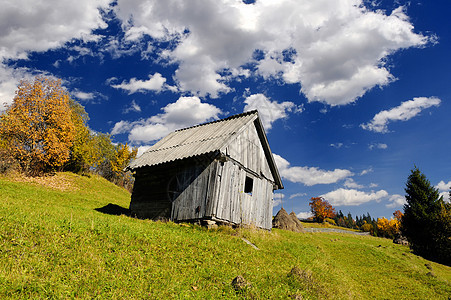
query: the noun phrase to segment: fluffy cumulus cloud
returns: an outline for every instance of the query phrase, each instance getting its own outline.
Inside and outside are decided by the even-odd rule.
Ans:
[[[410,100],[403,102],[398,106],[391,109],[382,111],[376,114],[370,122],[366,124],[360,124],[361,128],[371,131],[382,133],[386,133],[389,132],[388,127],[388,123],[395,121],[406,121],[416,116],[423,110],[433,106],[440,106],[441,100],[435,97],[417,97]]]
[[[89,92],[85,92],[77,90],[78,91],[73,92],[72,94],[78,99],[86,101],[94,99],[95,96],[94,93]]]
[[[281,205],[283,200],[285,197],[285,195],[281,193],[274,193],[273,200],[273,207],[275,207]]]
[[[332,171],[322,170],[316,167],[299,167],[297,166],[291,167],[289,162],[285,159],[277,154],[273,154],[275,160],[278,167],[280,173],[282,177],[292,182],[298,183],[302,183],[307,186],[311,186],[319,184],[328,184],[335,183],[339,181],[347,178],[353,175],[351,171],[344,169],[336,169]]]
[[[322,195],[321,196],[330,202],[334,206],[354,206],[363,204],[371,201],[375,201],[379,202],[382,199],[388,196],[388,194],[385,190],[381,190],[376,192],[365,193],[367,192],[360,191],[353,189],[346,189],[341,188]]]
[[[299,212],[297,215],[298,218],[302,220],[305,219],[307,219],[313,216],[314,215],[310,212]]]
[[[450,181],[447,183],[443,182],[445,181],[441,181],[437,184],[436,188],[438,188],[441,196],[443,196],[443,198],[444,200],[449,202],[450,200],[450,194],[449,192],[451,188],[451,181]]]
[[[221,114],[221,110],[215,106],[207,103],[203,103],[198,97],[180,97],[177,101],[162,108],[163,112],[147,119],[134,122],[122,121],[116,123],[111,132],[112,135],[128,133],[128,139],[135,144],[153,142],[165,136],[175,130],[195,125],[216,119]]]
[[[198,1],[119,0],[111,9],[111,0],[91,0],[69,1],[54,0],[42,1],[18,0],[4,3],[0,12],[0,60],[26,58],[31,51],[41,52],[62,47],[67,42],[76,39],[84,41],[99,41],[101,37],[93,34],[93,30],[108,26],[100,11],[113,9],[125,33],[125,42],[116,37],[111,37],[111,47],[116,48],[113,58],[129,52],[119,50],[121,41],[132,45],[140,42],[146,34],[157,41],[170,42],[171,47],[154,53],[160,57],[156,62],[172,63],[176,66],[174,78],[180,90],[191,92],[195,95],[216,97],[233,90],[230,84],[232,80],[253,75],[281,80],[286,83],[299,84],[302,93],[311,101],[318,101],[334,106],[353,102],[373,87],[386,85],[395,79],[385,64],[387,56],[401,49],[424,46],[435,38],[416,32],[403,6],[389,12],[365,7],[363,0],[319,0],[315,1],[283,0],[259,0],[252,4],[246,4],[240,0]],[[163,78],[152,75],[147,79],[132,78],[115,86],[131,93],[161,89]],[[21,76],[14,74],[6,64],[0,63],[0,95],[10,99]],[[94,55],[88,47],[74,46],[79,56]]]
[[[404,196],[397,194],[391,195],[388,201],[390,202],[385,206],[388,208],[401,208],[403,205],[407,203],[405,198]]]
[[[277,120],[289,117],[287,113],[293,111],[298,112],[302,112],[302,107],[297,106],[292,102],[285,102],[279,103],[275,101],[272,101],[262,94],[255,94],[247,97],[244,102],[245,104],[244,111],[258,110],[262,122],[265,129],[268,130],[272,128],[272,124]]]
[[[354,181],[355,180],[351,178],[347,178],[345,181],[344,186],[347,188],[355,188],[353,189],[359,188],[363,188],[364,186],[359,184]]]
[[[162,58],[178,64],[175,77],[181,90],[193,92],[200,96],[209,94],[213,97],[231,91],[228,81],[233,77],[249,75],[242,68],[250,63],[255,67],[253,71],[265,78],[276,78],[288,83],[300,84],[301,90],[310,101],[320,101],[333,106],[351,103],[375,86],[384,86],[395,79],[383,62],[387,56],[401,49],[424,46],[434,38],[415,32],[403,6],[392,11],[372,10],[366,7],[363,0],[323,0],[313,1],[285,0],[259,0],[250,5],[239,0],[195,1],[172,0],[164,1],[119,0],[114,10],[122,23],[128,41],[137,41],[145,35],[164,41],[177,41],[176,46],[161,53]],[[257,50],[261,55],[255,56]]]
[[[17,0],[4,2],[0,11],[0,63],[0,97],[8,103],[12,102],[14,92],[20,79],[27,77],[27,70],[12,71],[4,62],[9,59],[26,59],[30,51],[45,51],[60,47],[72,39],[81,39],[85,41],[91,41],[99,38],[92,34],[92,29],[103,28],[107,26],[102,17],[100,9],[109,9],[110,0],[96,0],[62,1],[58,0],[40,1]]]
[[[149,91],[154,91],[158,92],[162,90],[166,81],[166,79],[160,73],[156,73],[153,75],[149,75],[149,80],[139,80],[135,78],[130,79],[128,82],[124,81],[119,84],[112,84],[111,86],[114,88],[123,90],[128,91],[128,94],[132,94],[137,92],[141,92],[141,93]]]

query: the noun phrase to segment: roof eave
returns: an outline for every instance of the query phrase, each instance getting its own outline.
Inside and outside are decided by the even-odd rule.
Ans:
[[[260,140],[261,140],[265,155],[269,165],[274,178],[275,184],[277,185],[277,189],[284,189],[284,188],[280,175],[269,145],[263,125],[259,117],[257,117],[254,121]]]

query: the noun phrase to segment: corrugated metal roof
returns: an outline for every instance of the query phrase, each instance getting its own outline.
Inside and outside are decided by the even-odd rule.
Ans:
[[[155,165],[183,159],[217,151],[240,129],[248,123],[256,119],[258,115],[256,111],[253,111],[233,116],[228,118],[176,131],[171,133],[162,139],[150,148],[128,166],[131,170],[142,167]]]
[[[255,121],[256,127],[276,184],[279,189],[283,189],[283,185],[268,143],[264,129],[258,116],[258,112],[256,110],[236,115],[223,119],[179,130],[171,133],[162,139],[150,148],[135,160],[130,163],[127,169],[134,170],[143,167],[157,165],[216,152],[221,150],[243,126]]]

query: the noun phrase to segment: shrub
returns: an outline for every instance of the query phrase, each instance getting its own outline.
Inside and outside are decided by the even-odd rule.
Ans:
[[[366,224],[362,225],[361,230],[365,232],[372,232],[374,229],[372,225],[373,224],[365,223]]]
[[[326,218],[325,217],[324,222],[326,222],[332,225],[336,226],[336,224],[335,220],[334,220],[330,218]]]

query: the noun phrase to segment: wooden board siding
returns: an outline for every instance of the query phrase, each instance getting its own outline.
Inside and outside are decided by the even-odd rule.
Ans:
[[[252,224],[258,227],[271,229],[273,184],[264,178],[255,176],[247,170],[231,160],[222,163],[218,163],[218,167],[216,180],[215,197],[216,200],[211,207],[211,210],[207,211],[207,216],[210,215],[222,220],[226,220],[235,224]],[[244,189],[246,176],[253,178],[253,190],[252,194],[244,193]]]
[[[223,158],[223,160],[195,161],[143,169],[137,173],[130,208],[131,212],[139,218],[164,219],[179,221],[209,218],[217,219],[234,224],[250,224],[267,229],[271,229],[273,184],[262,176],[257,176],[230,158]],[[244,193],[246,176],[253,178],[253,189],[252,194]]]
[[[208,187],[209,177],[216,175],[209,173],[214,171],[210,166],[211,160],[197,160],[193,159],[182,163],[174,163],[151,167],[146,167],[138,171],[135,175],[135,182],[130,205],[130,212],[140,218],[180,220],[200,218],[204,216],[206,208],[205,208],[207,201],[206,197],[212,193]]]
[[[176,179],[180,192],[174,200],[172,208],[172,214],[171,219],[177,221],[199,219],[204,218],[206,215],[207,206],[213,199],[214,187],[216,176],[216,163],[212,163],[207,166],[194,166],[187,168],[176,175]]]
[[[239,162],[248,169],[253,171],[257,174],[263,176],[274,183],[274,179],[266,157],[254,123],[252,123],[248,126],[244,127],[238,134],[225,148],[222,152]]]
[[[156,220],[163,219],[169,219],[171,212],[171,200],[168,196],[167,184],[171,178],[171,174],[163,174],[138,172],[135,177],[135,181],[131,199],[130,208],[131,214],[139,218],[148,218]]]

